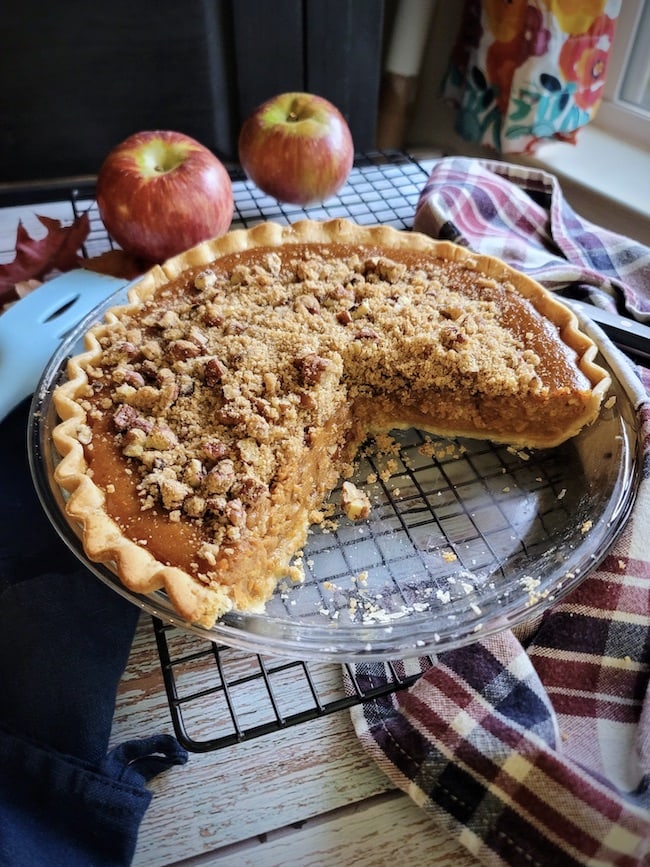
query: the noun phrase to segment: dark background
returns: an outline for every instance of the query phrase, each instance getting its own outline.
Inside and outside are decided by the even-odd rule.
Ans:
[[[377,106],[380,82],[384,0],[108,0],[21,0],[3,4],[0,20],[0,184],[96,174],[106,153],[127,135],[145,129],[174,129],[192,135],[228,162],[236,162],[238,128],[254,107],[270,96],[290,89],[318,93],[334,102],[348,119],[357,151],[371,150],[375,144]]]

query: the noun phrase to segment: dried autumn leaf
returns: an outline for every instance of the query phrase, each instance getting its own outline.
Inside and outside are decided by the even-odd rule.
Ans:
[[[21,220],[18,224],[16,242],[16,255],[12,262],[0,265],[0,303],[12,299],[15,283],[32,279],[41,280],[52,271],[67,271],[78,266],[80,258],[78,252],[88,235],[90,228],[88,215],[84,213],[67,226],[57,219],[41,215],[35,215],[47,231],[43,238],[35,239],[30,236]]]

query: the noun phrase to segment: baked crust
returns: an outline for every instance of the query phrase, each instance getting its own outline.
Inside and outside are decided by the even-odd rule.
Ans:
[[[228,610],[261,610],[304,542],[311,518],[343,474],[348,476],[355,451],[368,432],[417,425],[433,433],[477,437],[529,447],[551,447],[571,437],[596,418],[610,379],[596,363],[597,346],[579,329],[577,317],[541,285],[495,258],[473,254],[461,246],[382,226],[365,227],[341,219],[324,222],[302,221],[290,226],[265,223],[206,242],[150,270],[130,291],[127,305],[114,308],[86,336],[86,351],[68,361],[68,378],[53,394],[60,420],[52,435],[61,459],[54,475],[68,493],[67,514],[82,525],[84,549],[91,560],[113,562],[121,581],[134,592],[146,594],[163,587],[182,618],[209,627]]]

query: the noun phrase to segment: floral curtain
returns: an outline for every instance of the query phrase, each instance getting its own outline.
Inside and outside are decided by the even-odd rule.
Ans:
[[[550,140],[575,141],[576,134],[595,114],[601,99],[616,24],[622,0],[466,0],[460,29],[443,86],[443,94],[457,106],[456,130],[465,140],[490,146],[500,153],[533,152],[539,142]]]

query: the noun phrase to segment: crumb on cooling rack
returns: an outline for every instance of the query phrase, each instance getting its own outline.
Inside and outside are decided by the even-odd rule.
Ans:
[[[428,439],[418,448],[418,452],[425,457],[435,458],[436,460],[453,459],[460,459],[466,452],[466,447],[458,443],[450,441],[448,442],[435,442]]]
[[[371,510],[371,505],[367,494],[351,482],[347,481],[343,483],[341,490],[341,506],[348,519],[353,521],[366,519],[369,515]]]
[[[367,585],[368,579],[368,573],[366,569],[358,574],[350,577],[351,582],[354,584],[359,584],[363,586]]]
[[[302,551],[297,552],[292,561],[292,562],[287,571],[287,576],[293,584],[297,584],[304,583],[305,579],[304,562],[304,552]]]
[[[388,482],[393,475],[398,471],[398,464],[396,460],[392,459],[388,459],[382,471],[381,469],[380,476],[383,482]]]
[[[400,451],[399,443],[389,434],[385,433],[380,433],[375,436],[375,442],[378,453],[385,455],[398,455]]]
[[[517,448],[513,446],[508,446],[507,449],[508,452],[516,456],[522,460],[526,461],[530,460],[531,455],[526,451],[522,449]]]

